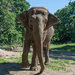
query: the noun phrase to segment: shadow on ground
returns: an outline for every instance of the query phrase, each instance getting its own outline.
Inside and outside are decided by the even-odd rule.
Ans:
[[[52,48],[50,51],[50,58],[59,59],[74,60],[75,60],[75,46],[66,45],[68,46],[64,46],[59,48]]]
[[[28,69],[21,69],[21,64],[19,63],[0,63],[0,75],[10,75],[10,73],[8,72],[13,71],[31,71]]]

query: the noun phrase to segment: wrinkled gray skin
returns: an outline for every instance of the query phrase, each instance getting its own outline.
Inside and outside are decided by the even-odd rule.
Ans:
[[[40,73],[42,73],[44,69],[43,56],[43,51],[44,49],[45,57],[45,64],[48,64],[49,60],[49,47],[50,41],[53,35],[54,31],[53,25],[57,23],[58,21],[59,23],[59,19],[55,16],[53,14],[49,13],[47,9],[43,7],[35,7],[31,8],[29,11],[25,11],[18,16],[18,21],[27,28],[26,29],[24,44],[24,48],[22,58],[22,67],[27,67],[29,65],[28,58],[28,52],[30,48],[30,45],[32,45],[33,49],[33,53],[31,66],[30,69],[33,70],[37,70],[37,56],[41,67]]]

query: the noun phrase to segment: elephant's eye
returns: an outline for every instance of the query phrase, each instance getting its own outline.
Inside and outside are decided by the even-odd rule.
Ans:
[[[36,14],[40,14],[44,15],[46,14],[42,11],[37,10],[36,13]]]
[[[42,15],[45,15],[44,11],[43,13],[42,11]]]

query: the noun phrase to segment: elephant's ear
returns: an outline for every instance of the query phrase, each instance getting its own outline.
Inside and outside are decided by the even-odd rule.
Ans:
[[[48,19],[47,24],[44,30],[48,30],[47,29],[55,24],[61,20],[54,15],[50,13],[48,15]]]
[[[27,28],[28,28],[29,16],[29,12],[27,11],[26,11],[22,12],[22,13],[18,15],[17,20],[18,18],[18,22],[19,22],[24,26]]]

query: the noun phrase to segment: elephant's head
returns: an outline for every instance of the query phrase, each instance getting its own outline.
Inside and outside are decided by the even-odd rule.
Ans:
[[[18,16],[18,18],[17,18],[20,23],[27,28],[29,28],[29,23],[31,22],[31,24],[30,25],[35,24],[35,23],[33,23],[33,22],[38,22],[38,21],[42,20],[43,23],[47,25],[44,27],[44,30],[47,30],[49,27],[53,26],[55,24],[60,21],[59,18],[57,18],[56,16],[48,12],[48,10],[46,8],[43,7],[34,7],[30,9],[29,11],[25,11],[23,12]],[[38,20],[38,21],[35,21],[35,20]],[[39,17],[41,17],[39,18]],[[30,22],[29,21],[30,20]],[[39,19],[39,20],[38,19]],[[32,22],[31,21],[32,21]],[[44,22],[43,22],[44,21]]]

